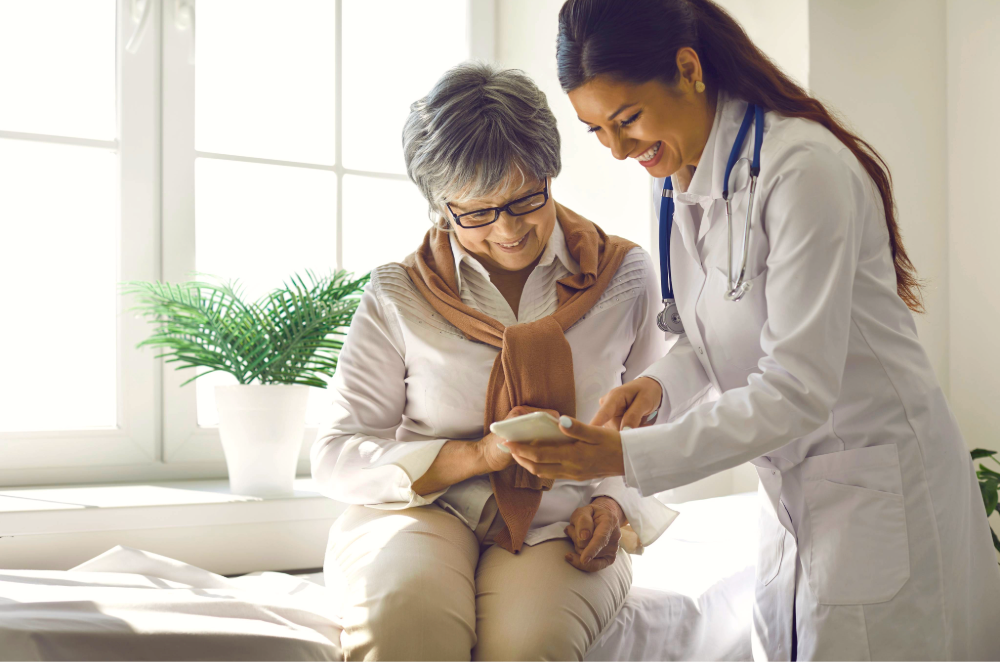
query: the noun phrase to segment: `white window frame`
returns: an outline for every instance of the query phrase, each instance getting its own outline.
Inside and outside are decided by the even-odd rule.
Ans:
[[[0,432],[0,485],[17,485],[128,479],[158,462],[161,450],[160,365],[152,353],[136,351],[135,346],[148,335],[147,324],[127,310],[128,303],[119,295],[117,309],[117,419],[115,428],[82,430],[25,432]],[[159,192],[159,117],[160,113],[158,15],[158,2],[153,3],[144,40],[136,53],[127,53],[123,47],[134,31],[129,0],[118,0],[116,37],[117,137],[108,141],[0,131],[0,138],[69,145],[82,149],[110,150],[118,154],[118,282],[159,278],[160,197]]]
[[[113,142],[1,132],[0,137],[75,145],[81,148],[113,149],[119,153],[119,281],[142,280],[188,281],[195,270],[194,166],[196,156],[328,170],[337,174],[337,266],[342,265],[342,185],[344,174],[404,180],[406,175],[361,171],[342,168],[341,0],[335,0],[337,27],[336,68],[336,163],[329,166],[195,152],[194,145],[194,85],[193,30],[182,14],[196,9],[195,0],[150,0],[149,24],[135,54],[124,48],[136,27],[131,14],[141,2],[117,0],[117,43],[118,137]],[[16,433],[0,431],[0,485],[28,485],[226,477],[226,467],[217,428],[198,426],[195,385],[179,386],[188,377],[164,364],[152,349],[136,349],[136,345],[149,336],[149,324],[129,311],[130,300],[118,296],[118,420],[116,429]],[[491,60],[495,57],[496,0],[468,0],[470,57]],[[308,451],[317,430],[307,429],[304,436],[298,471],[308,473]]]

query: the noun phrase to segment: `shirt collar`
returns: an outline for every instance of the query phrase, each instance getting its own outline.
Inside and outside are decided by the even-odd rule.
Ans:
[[[547,245],[537,266],[550,266],[557,258],[567,270],[576,276],[580,271],[580,267],[576,261],[569,252],[566,242],[565,236],[557,219]]]
[[[557,259],[569,271],[574,275],[580,272],[579,265],[569,252],[566,245],[565,236],[557,219],[554,225],[552,232],[537,267],[548,267]],[[460,244],[455,233],[451,231],[449,238],[454,259],[457,284],[460,292],[462,288],[462,266],[463,262],[489,280],[489,273],[481,263]],[[554,205],[554,200],[550,200]]]
[[[722,198],[725,170],[732,146],[739,131],[740,124],[746,111],[746,102],[729,96],[723,91],[719,91],[717,106],[712,128],[698,165],[686,192],[676,194],[678,201],[691,203],[708,201]],[[751,143],[752,139],[745,141],[744,152]]]
[[[455,232],[449,232],[449,238],[453,254],[458,291],[461,292],[463,286],[462,279],[462,266],[463,262],[467,263],[471,268],[481,273],[484,277],[489,278],[489,274],[479,261],[466,251],[458,240]]]

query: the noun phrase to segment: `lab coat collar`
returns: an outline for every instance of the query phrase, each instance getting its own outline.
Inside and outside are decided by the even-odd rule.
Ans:
[[[574,275],[580,273],[580,267],[566,247],[565,236],[558,221],[554,225],[554,226],[546,247],[536,267],[548,267],[557,259],[562,263],[564,267]],[[455,233],[451,232],[449,237],[455,262],[455,270],[458,289],[461,293],[462,285],[462,263],[465,263],[489,280],[489,273],[483,265],[470,253],[459,242]],[[549,202],[554,204],[554,199]]]
[[[741,121],[746,111],[746,102],[730,96],[723,91],[719,91],[716,110],[712,128],[700,160],[687,191],[675,194],[675,202],[682,204],[699,204],[708,205],[713,200],[722,198],[725,170],[731,149],[738,133]],[[751,142],[747,140],[743,150]],[[678,183],[674,177],[675,190]]]

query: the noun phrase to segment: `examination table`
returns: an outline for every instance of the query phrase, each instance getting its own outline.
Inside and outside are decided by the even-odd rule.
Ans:
[[[265,572],[229,579],[180,562],[137,550],[118,547],[67,572],[0,570],[0,660],[342,660],[334,601],[322,584],[322,575],[293,575]],[[588,652],[586,660],[749,660],[758,506],[756,494],[750,493],[670,505],[681,513],[660,540],[633,559],[634,577],[632,590],[617,617]]]

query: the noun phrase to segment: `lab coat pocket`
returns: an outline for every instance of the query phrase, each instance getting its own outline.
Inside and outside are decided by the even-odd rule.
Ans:
[[[809,520],[807,572],[809,583],[820,604],[835,605],[874,604],[891,600],[910,578],[908,538],[903,497],[899,486],[901,482],[898,462],[892,465],[861,467],[856,471],[839,471],[830,476],[804,482],[804,494]],[[876,485],[878,489],[849,483],[865,483]]]

